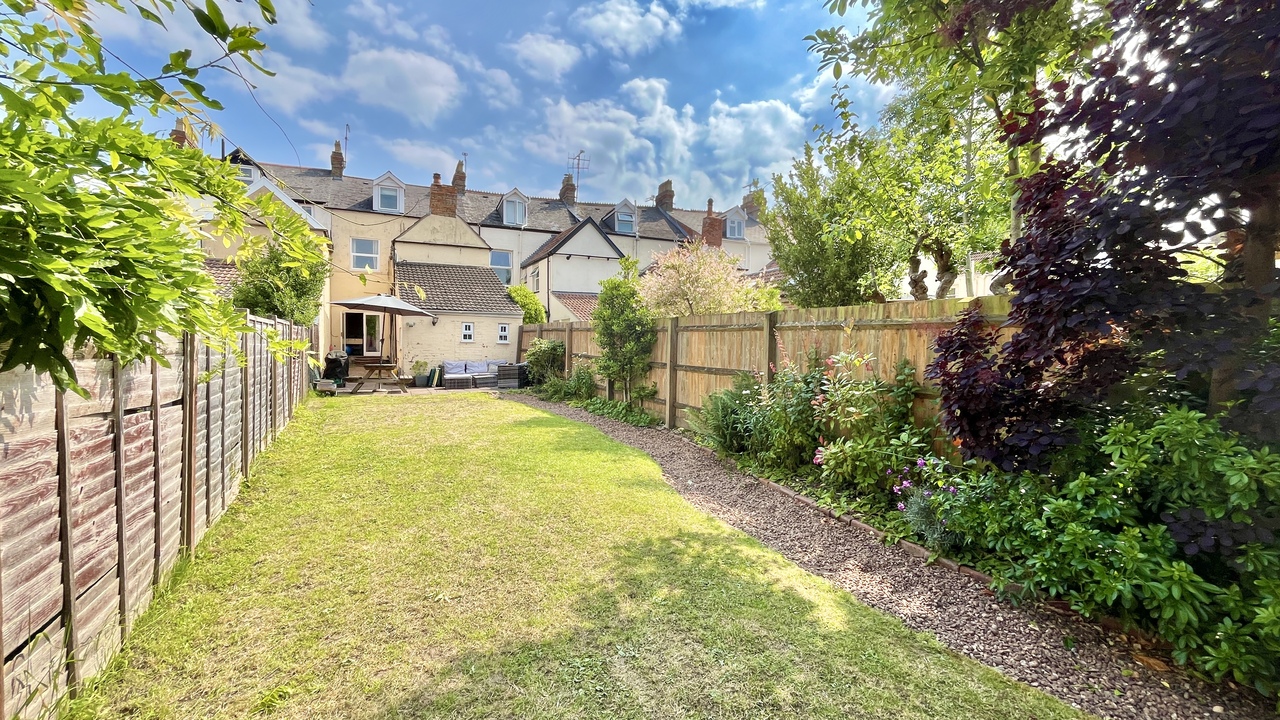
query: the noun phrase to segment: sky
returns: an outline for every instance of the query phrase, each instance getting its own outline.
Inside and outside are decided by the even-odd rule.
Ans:
[[[746,184],[786,171],[818,124],[835,124],[829,104],[832,77],[820,75],[803,38],[819,27],[860,25],[859,16],[831,17],[817,0],[598,0],[427,2],[410,0],[274,0],[280,22],[261,33],[269,48],[262,61],[276,76],[251,75],[255,89],[227,72],[201,77],[225,108],[212,114],[231,147],[240,146],[258,161],[327,167],[334,140],[345,139],[348,174],[375,178],[389,169],[405,182],[429,184],[435,171],[448,180],[465,152],[469,189],[503,192],[515,187],[530,195],[555,197],[571,156],[583,150],[591,165],[581,176],[579,200],[650,202],[661,180],[672,178],[678,207],[701,208],[710,197],[723,209],[740,203]],[[173,49],[192,46],[194,63],[216,51],[190,18],[176,18],[165,31],[136,17],[103,10],[97,24],[108,47],[143,72],[158,70]],[[855,81],[849,93],[859,114],[870,122],[891,91]],[[262,23],[252,1],[224,4],[230,21]],[[207,151],[220,152],[221,142],[206,142]]]

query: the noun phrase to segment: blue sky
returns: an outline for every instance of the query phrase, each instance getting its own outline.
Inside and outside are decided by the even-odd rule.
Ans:
[[[408,182],[429,183],[433,171],[449,177],[458,158],[467,153],[469,188],[503,191],[515,186],[529,194],[555,195],[570,155],[584,149],[592,164],[581,180],[580,199],[612,202],[624,196],[645,203],[665,178],[673,179],[679,207],[699,208],[712,196],[720,208],[738,204],[747,181],[785,170],[818,123],[830,123],[830,77],[821,78],[802,38],[818,27],[859,23],[858,17],[832,18],[817,0],[559,0],[545,3],[487,0],[451,4],[388,0],[275,0],[280,22],[262,33],[270,48],[263,61],[278,76],[257,78],[256,100],[235,77],[214,78],[207,84],[227,108],[213,116],[231,143],[241,145],[258,160],[326,166],[333,142],[349,131],[348,172],[373,178],[389,169]],[[195,46],[196,58],[213,53],[192,21],[171,22],[167,33],[134,18],[104,11],[99,23],[108,46],[141,70],[154,69],[175,47]],[[883,89],[858,84],[853,95],[862,116],[870,120],[889,93]],[[226,5],[231,20],[254,21],[253,1]]]

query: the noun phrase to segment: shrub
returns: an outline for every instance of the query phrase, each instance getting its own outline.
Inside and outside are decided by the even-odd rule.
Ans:
[[[509,295],[521,308],[523,312],[523,324],[527,325],[545,323],[547,318],[546,310],[537,296],[531,289],[521,285],[511,285],[507,290]]]
[[[648,372],[652,348],[657,336],[652,313],[643,305],[638,288],[637,260],[625,257],[620,260],[621,270],[618,276],[604,280],[593,317],[597,343],[601,349],[601,356],[597,362],[599,374],[618,383],[626,402],[640,401],[633,394]]]
[[[545,383],[554,378],[560,378],[564,366],[565,346],[563,341],[538,338],[533,340],[525,355],[528,368],[530,382],[536,385]]]
[[[757,429],[758,405],[762,388],[755,375],[744,373],[735,377],[733,388],[713,394],[704,399],[701,409],[690,409],[687,414],[693,430],[722,456],[731,456],[746,452]]]
[[[429,374],[433,366],[428,361],[422,360],[416,360],[411,367],[410,374],[414,376],[421,376]]]
[[[583,401],[571,401],[570,405],[586,410],[594,414],[641,427],[649,427],[657,424],[659,420],[643,410],[623,401],[611,400],[598,397]]]
[[[585,401],[594,397],[596,392],[594,369],[591,363],[580,361],[575,364],[568,378],[554,377],[533,389],[534,394],[542,399],[555,402],[566,402]]]

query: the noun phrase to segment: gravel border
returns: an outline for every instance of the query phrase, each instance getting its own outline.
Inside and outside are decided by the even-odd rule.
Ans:
[[[503,393],[502,397],[593,426],[618,441],[649,454],[662,468],[665,480],[691,504],[749,534],[808,571],[834,582],[865,604],[899,617],[909,629],[932,632],[944,645],[1076,707],[1108,719],[1241,718],[1246,720],[1277,718],[1273,705],[1250,690],[1205,683],[1178,669],[1158,672],[1136,662],[1134,653],[1158,654],[1140,639],[1106,629],[1050,605],[1014,606],[997,600],[989,589],[949,564],[926,564],[902,547],[884,544],[870,531],[833,519],[801,497],[775,490],[772,484],[731,468],[707,450],[666,429],[634,427],[561,404],[544,402],[528,395]]]

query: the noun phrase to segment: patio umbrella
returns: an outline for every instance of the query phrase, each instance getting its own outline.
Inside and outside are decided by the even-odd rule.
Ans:
[[[332,304],[355,310],[379,313],[389,316],[424,316],[436,318],[434,314],[416,307],[396,297],[382,294],[349,300],[333,301]],[[384,336],[379,342],[385,341],[386,324],[385,320],[383,324]],[[395,356],[393,352],[388,360],[395,363]],[[392,331],[392,346],[394,349],[394,325]]]

